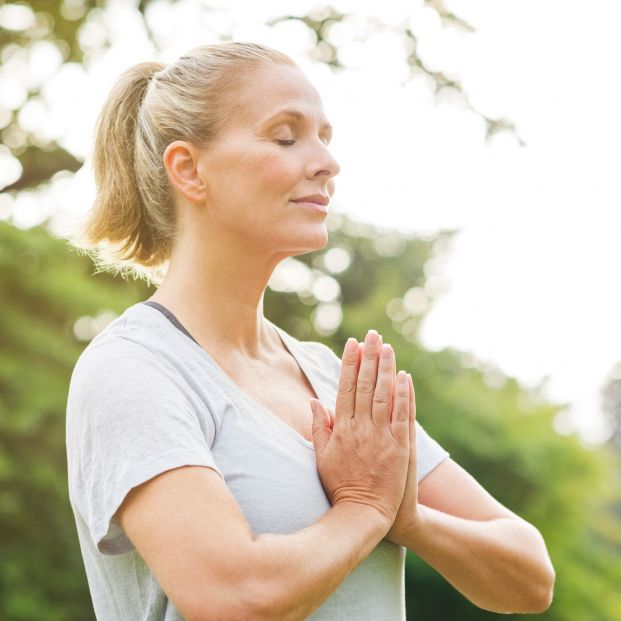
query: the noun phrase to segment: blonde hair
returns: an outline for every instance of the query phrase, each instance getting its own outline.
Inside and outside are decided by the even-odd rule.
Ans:
[[[145,62],[133,65],[120,75],[110,92],[97,119],[92,161],[97,193],[94,203],[85,220],[74,231],[70,244],[90,255],[98,270],[144,279],[150,284],[162,284],[177,231],[173,193],[163,162],[164,151],[171,142],[182,139],[202,148],[209,144],[235,109],[232,95],[245,71],[266,63],[296,64],[289,56],[264,45],[245,42],[227,42],[201,46],[193,49],[168,66],[158,62]]]

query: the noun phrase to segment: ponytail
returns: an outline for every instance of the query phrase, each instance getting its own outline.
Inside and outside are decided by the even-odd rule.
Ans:
[[[162,63],[146,62],[132,66],[119,76],[107,98],[97,120],[92,160],[97,195],[88,217],[72,241],[74,245],[87,251],[103,271],[111,270],[125,275],[133,270],[131,264],[133,258],[146,266],[158,261],[151,224],[136,179],[136,131],[142,103],[154,73],[164,68]],[[99,246],[96,250],[91,246]]]

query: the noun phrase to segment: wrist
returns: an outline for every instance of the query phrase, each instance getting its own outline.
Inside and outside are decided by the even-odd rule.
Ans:
[[[348,514],[352,520],[368,524],[373,524],[380,533],[382,537],[388,532],[394,521],[394,517],[392,518],[378,508],[373,505],[351,500],[342,500],[337,502],[333,505],[333,509],[337,509],[340,512]]]
[[[432,516],[429,514],[433,511],[428,507],[419,503],[415,511],[409,517],[407,526],[404,532],[400,533],[401,544],[415,552],[423,547],[431,527]]]
[[[427,531],[427,527],[429,520],[429,507],[418,503],[415,510],[411,516],[409,528],[410,532],[415,536],[422,536]]]

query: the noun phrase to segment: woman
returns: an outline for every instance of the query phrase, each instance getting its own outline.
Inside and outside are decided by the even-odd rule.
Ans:
[[[405,619],[403,580],[405,547],[415,551],[476,605],[501,612],[539,612],[549,607],[555,574],[539,531],[497,502],[416,423],[412,378],[397,370],[392,349],[371,329],[362,345],[350,338],[340,360],[321,342],[300,342],[263,316],[263,295],[273,270],[282,259],[326,246],[325,216],[339,166],[329,152],[330,131],[318,93],[290,57],[262,45],[229,42],[196,48],[169,66],[149,62],[133,66],[118,79],[99,117],[93,160],[98,193],[83,236],[101,266],[148,276],[160,286],[150,299],[129,308],[89,343],[75,366],[68,397],[67,440],[70,497],[97,619],[109,620],[304,619]]]

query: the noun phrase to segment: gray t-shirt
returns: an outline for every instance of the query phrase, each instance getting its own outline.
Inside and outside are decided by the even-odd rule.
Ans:
[[[182,617],[119,525],[112,518],[129,490],[167,470],[185,465],[209,466],[221,476],[236,499],[255,533],[293,533],[316,522],[331,507],[316,470],[314,444],[244,393],[198,343],[158,309],[139,302],[122,313],[90,342],[76,363],[69,386],[66,435],[70,502],[74,513],[81,550],[96,616],[99,621],[180,621]],[[383,540],[309,618],[315,620],[405,620],[404,562],[405,548]],[[321,342],[301,342],[270,322],[324,404],[333,409],[335,405],[341,359]],[[417,465],[419,481],[449,455],[417,422]]]

